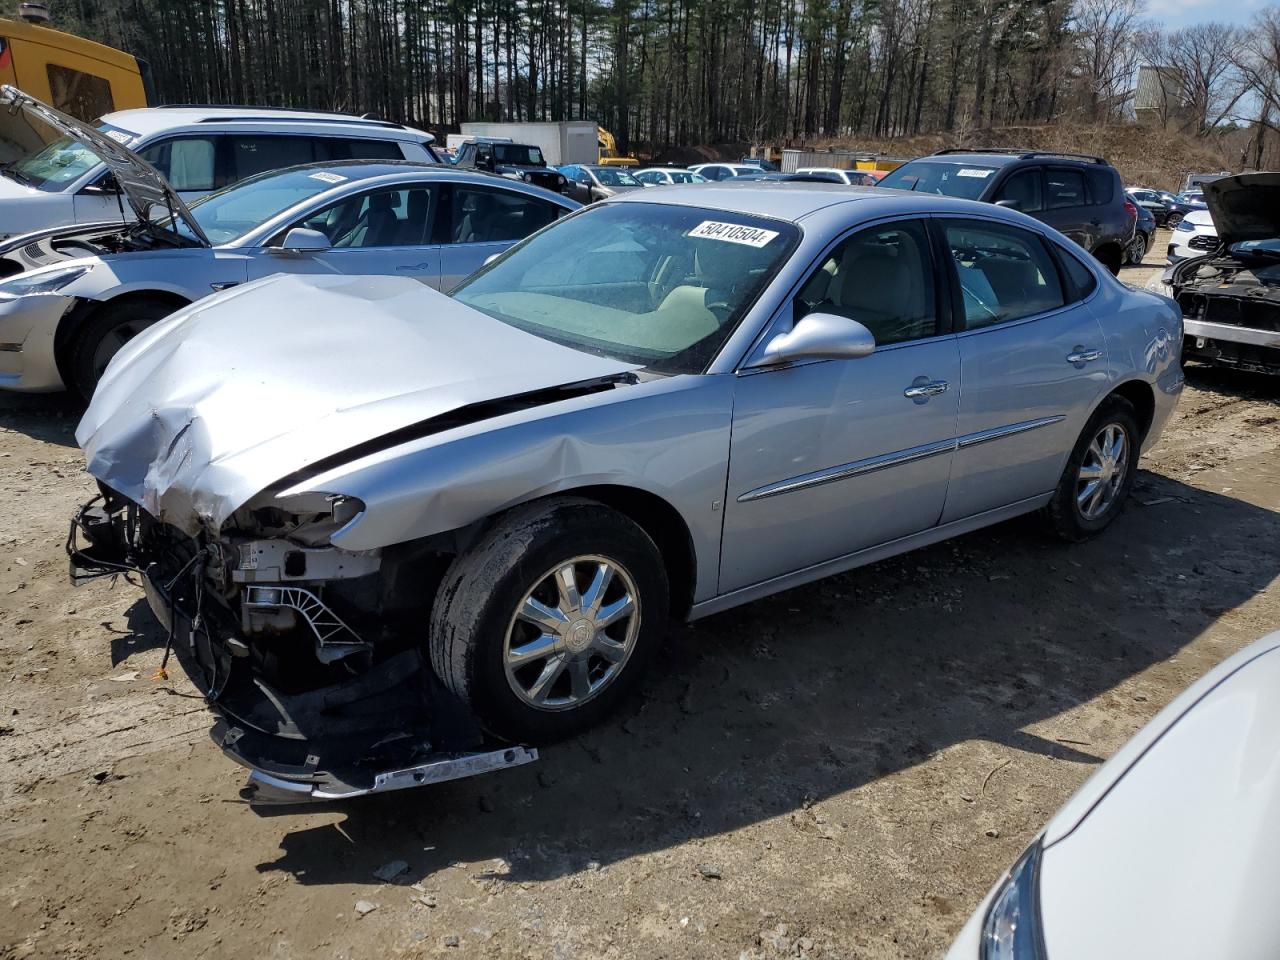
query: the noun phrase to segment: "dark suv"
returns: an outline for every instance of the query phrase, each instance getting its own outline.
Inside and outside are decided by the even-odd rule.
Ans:
[[[568,180],[555,169],[547,166],[540,148],[533,145],[481,140],[466,141],[462,146],[455,166],[491,172],[514,179],[518,179],[557,192],[564,193]]]
[[[1114,273],[1119,271],[1126,249],[1134,237],[1136,209],[1127,201],[1118,172],[1101,157],[1025,150],[950,149],[905,163],[881,179],[879,186],[986,201],[1017,209],[1051,226],[1087,249]]]

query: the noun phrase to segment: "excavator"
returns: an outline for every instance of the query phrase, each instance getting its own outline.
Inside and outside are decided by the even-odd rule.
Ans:
[[[602,127],[597,127],[597,132],[599,155],[598,161],[599,165],[628,167],[639,166],[639,160],[633,155],[619,156],[616,140],[613,135]]]

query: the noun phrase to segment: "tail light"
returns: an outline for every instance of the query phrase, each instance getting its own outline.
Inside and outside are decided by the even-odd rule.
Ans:
[[[1137,207],[1130,201],[1125,201],[1124,208],[1131,218],[1136,219],[1138,215]]]

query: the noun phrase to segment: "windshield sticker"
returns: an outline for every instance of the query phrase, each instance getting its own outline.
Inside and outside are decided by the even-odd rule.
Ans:
[[[326,183],[335,184],[344,182],[349,178],[332,172],[320,171],[310,175],[310,179],[315,179]]]
[[[730,223],[711,221],[704,221],[689,232],[688,236],[717,240],[762,248],[779,235],[777,232]]]
[[[991,175],[994,171],[989,169],[973,168],[963,168],[958,171],[957,176],[962,177],[985,178]]]
[[[123,131],[117,130],[103,130],[102,132],[108,137],[118,143],[127,145],[132,139],[131,135]]]

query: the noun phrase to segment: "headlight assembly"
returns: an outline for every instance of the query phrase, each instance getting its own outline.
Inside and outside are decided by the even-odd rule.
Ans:
[[[1179,232],[1194,232],[1194,226],[1185,219],[1178,222],[1174,229]]]
[[[16,298],[28,295],[55,292],[87,273],[93,267],[86,265],[78,265],[37,271],[18,275],[0,283],[0,298]]]
[[[1041,923],[1039,897],[1039,873],[1042,849],[1038,839],[1014,866],[995,896],[984,921],[981,943],[981,960],[1047,960]]]

